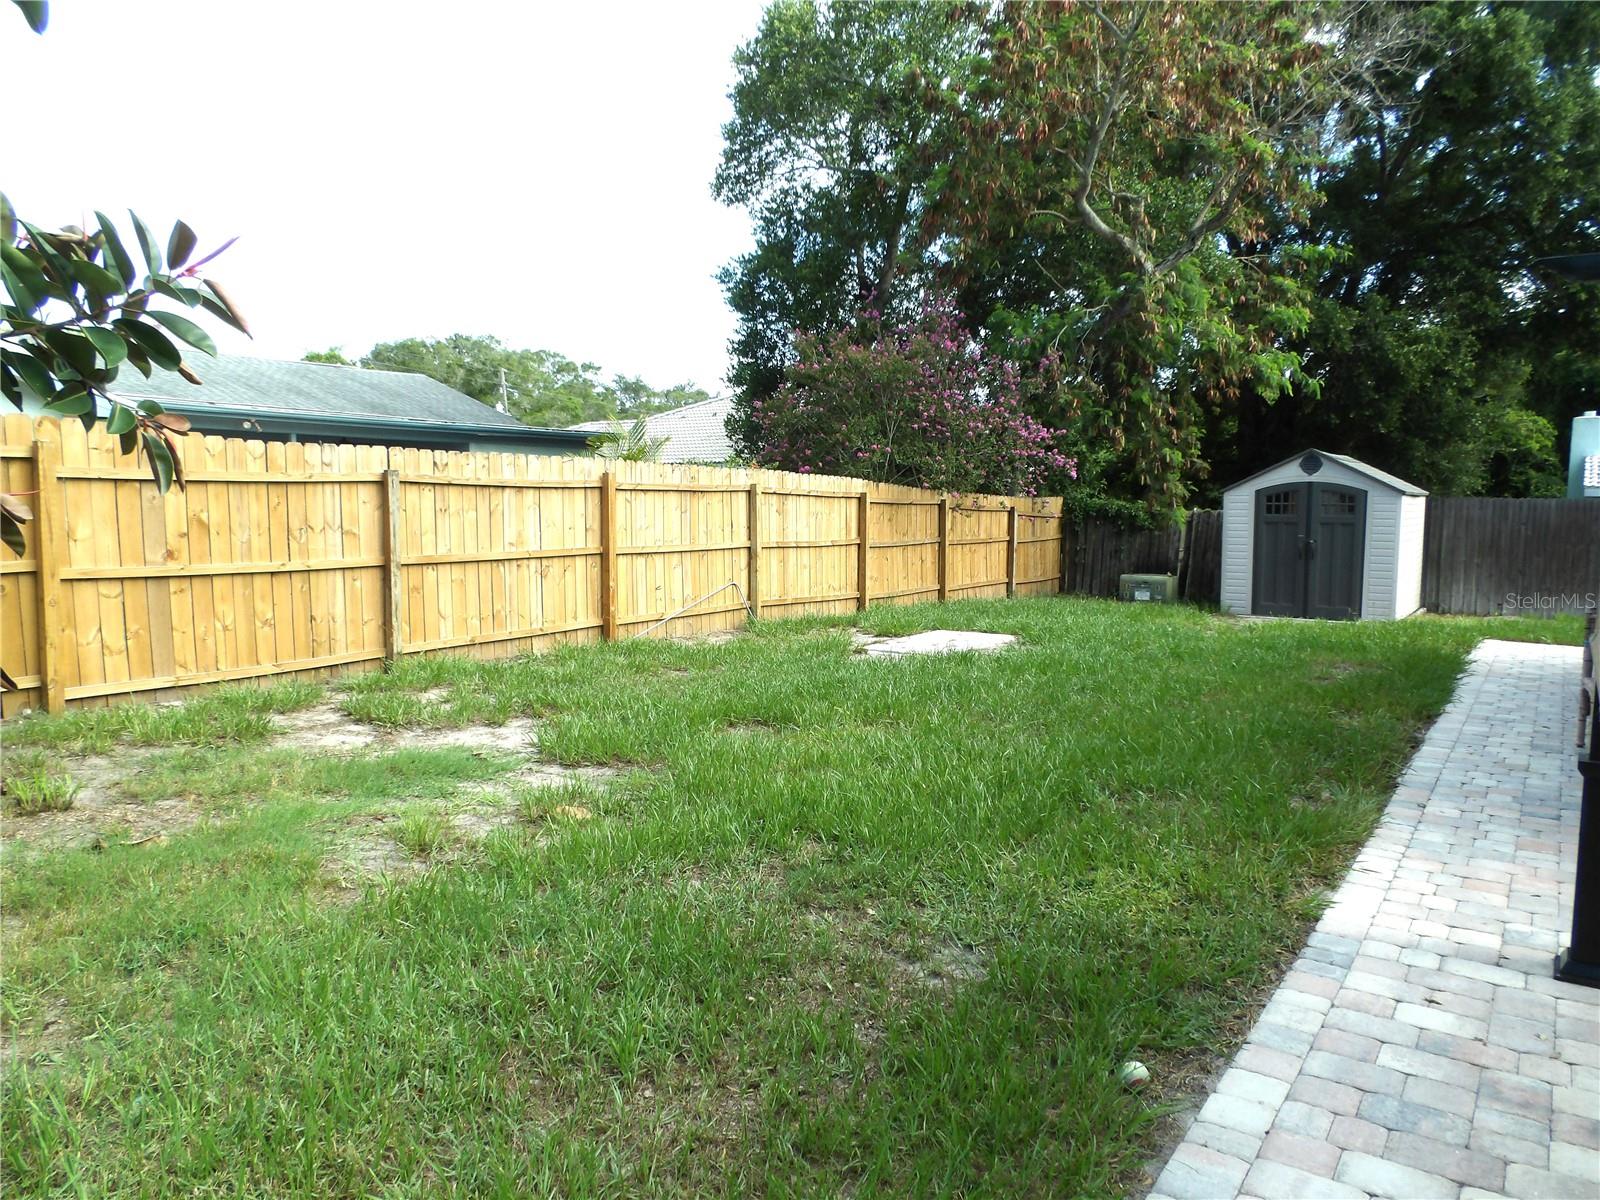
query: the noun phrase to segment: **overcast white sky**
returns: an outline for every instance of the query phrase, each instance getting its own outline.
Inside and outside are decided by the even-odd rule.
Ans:
[[[46,225],[81,223],[100,207],[126,231],[130,206],[163,238],[177,216],[190,222],[204,250],[237,233],[241,239],[214,268],[251,323],[256,340],[218,336],[222,351],[288,359],[337,344],[353,357],[378,341],[456,333],[491,333],[514,347],[550,349],[664,386],[688,380],[720,391],[733,323],[712,273],[750,245],[748,217],[710,199],[736,46],[757,31],[761,0],[701,0],[693,4],[372,0],[178,2],[174,0],[56,0],[46,34],[35,36],[8,3],[0,4],[0,50],[9,120],[0,184],[25,218]],[[43,138],[19,118],[27,110],[49,130]]]

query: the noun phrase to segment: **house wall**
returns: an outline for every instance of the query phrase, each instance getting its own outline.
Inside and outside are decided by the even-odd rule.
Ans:
[[[1367,494],[1367,524],[1364,553],[1362,619],[1391,619],[1415,610],[1417,602],[1403,613],[1398,613],[1397,557],[1401,540],[1401,494],[1363,474],[1328,458],[1315,476],[1306,476],[1297,458],[1226,490],[1223,499],[1221,606],[1224,611],[1248,616],[1252,607],[1252,575],[1255,496],[1258,491],[1293,483],[1313,482],[1334,484],[1361,490]],[[1421,541],[1418,535],[1413,553],[1417,580],[1413,594],[1420,597]]]

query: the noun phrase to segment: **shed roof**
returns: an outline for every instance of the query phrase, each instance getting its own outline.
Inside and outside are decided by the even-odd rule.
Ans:
[[[345,421],[357,425],[393,424],[448,428],[514,438],[540,436],[560,441],[576,441],[568,431],[537,429],[425,375],[328,364],[222,356],[213,359],[198,357],[191,365],[205,382],[200,386],[191,385],[175,372],[156,368],[149,379],[128,367],[120,372],[109,390],[114,396],[132,400],[151,399],[182,413],[194,414],[210,410],[230,416],[245,412],[264,417]]]
[[[1346,467],[1402,494],[1414,496],[1427,496],[1426,490],[1352,457],[1320,450],[1305,450],[1280,461],[1230,485],[1225,491],[1232,491],[1288,464],[1298,462],[1311,452],[1327,460],[1339,463]]]
[[[648,416],[646,421],[649,437],[667,439],[659,457],[666,462],[722,463],[733,457],[733,448],[725,430],[725,423],[732,406],[731,397],[714,397]],[[619,420],[603,420],[574,425],[573,429],[595,432],[624,431],[630,422]]]

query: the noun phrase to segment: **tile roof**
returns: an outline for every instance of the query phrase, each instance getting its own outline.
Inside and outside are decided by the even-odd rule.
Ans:
[[[733,404],[730,397],[715,397],[649,416],[645,419],[650,437],[668,439],[660,454],[660,461],[683,463],[722,463],[733,457],[733,448],[725,430],[725,422]],[[596,432],[625,430],[630,422],[620,420],[587,422],[571,427],[580,430]]]
[[[208,408],[253,410],[263,416],[285,417],[302,416],[362,421],[403,422],[409,424],[503,428],[515,432],[531,428],[514,418],[424,375],[327,364],[223,356],[212,359],[199,354],[186,361],[205,382],[200,386],[190,385],[177,374],[157,368],[148,380],[129,366],[121,370],[109,391],[127,399],[151,399],[191,414]]]

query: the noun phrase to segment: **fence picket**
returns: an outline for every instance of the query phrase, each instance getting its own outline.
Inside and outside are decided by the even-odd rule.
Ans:
[[[87,436],[80,423],[19,417],[0,422],[0,484],[25,491],[46,476],[24,560],[6,560],[0,578],[0,619],[6,668],[23,687],[5,696],[3,710],[122,702],[205,683],[374,666],[380,659],[445,647],[492,657],[570,640],[631,636],[687,604],[687,614],[656,634],[709,632],[742,624],[746,606],[724,586],[736,583],[762,615],[850,611],[874,603],[1060,591],[1073,545],[1058,500],[973,496],[952,499],[905,487],[790,473],[487,454],[186,436],[178,441],[190,485],[163,495],[102,430]]]

